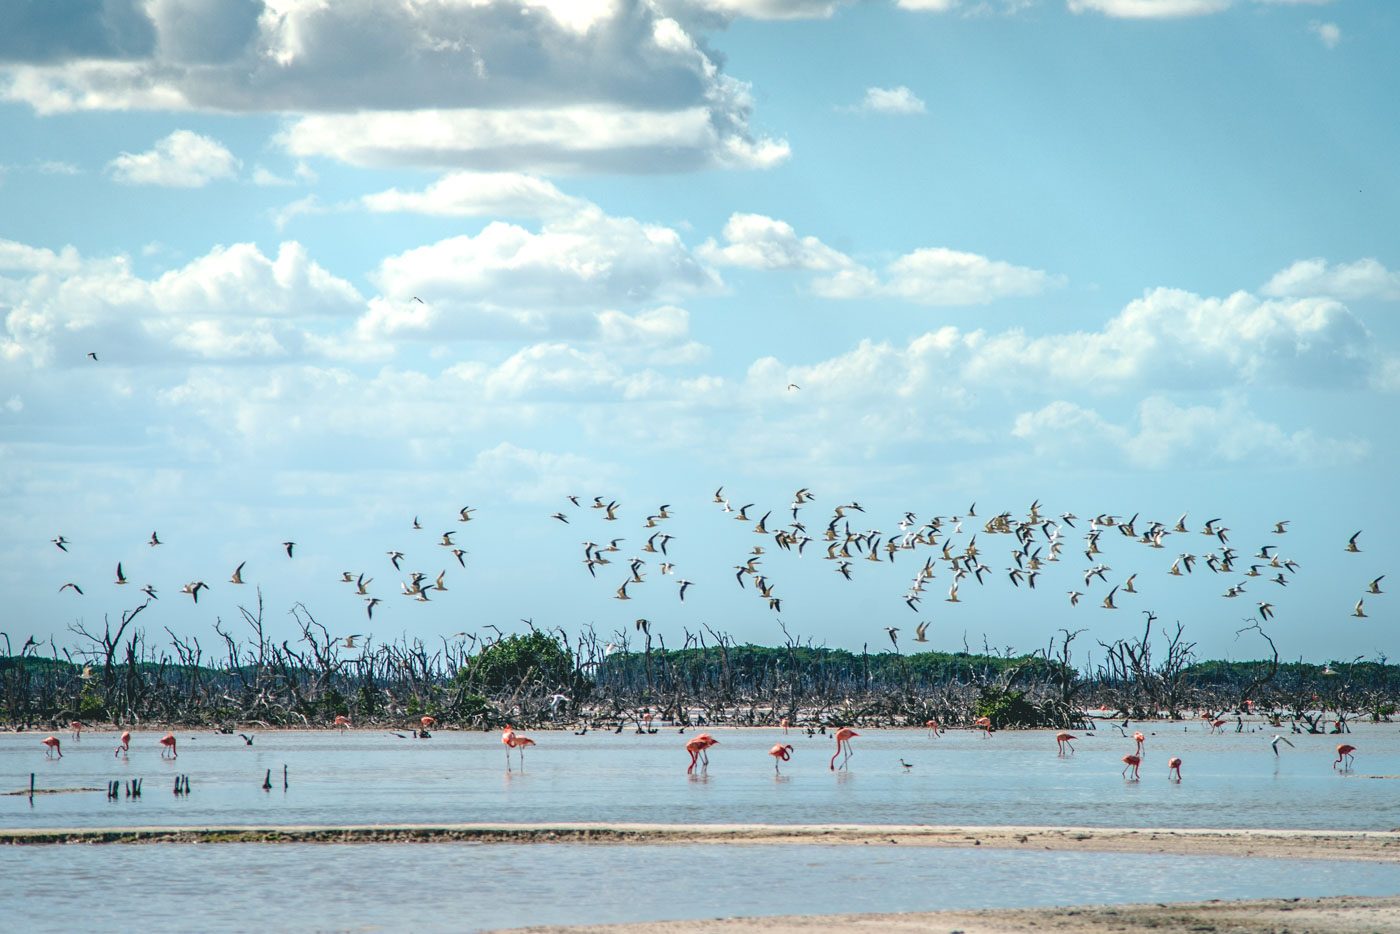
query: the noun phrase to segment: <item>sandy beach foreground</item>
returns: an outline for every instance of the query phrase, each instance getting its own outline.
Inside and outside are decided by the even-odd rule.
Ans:
[[[515,934],[773,934],[796,934],[815,931],[846,932],[891,932],[905,934],[1098,934],[1127,931],[1190,931],[1217,934],[1380,934],[1400,931],[1400,896],[1383,898],[1347,897],[1312,899],[1278,899],[1162,905],[1131,905],[932,912],[926,913],[764,917],[591,926],[509,928]]]
[[[807,825],[585,824],[470,824],[416,825],[123,827],[93,828],[0,829],[0,844],[17,845],[127,843],[448,843],[581,843],[602,845],[653,844],[799,844],[875,846],[988,847],[1025,850],[1144,853],[1359,860],[1400,862],[1400,831],[1209,829],[1143,829],[1087,827],[870,825]]]

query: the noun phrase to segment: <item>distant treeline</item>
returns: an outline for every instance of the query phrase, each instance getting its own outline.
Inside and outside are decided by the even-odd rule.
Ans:
[[[1333,664],[1280,663],[1272,638],[1259,626],[1251,627],[1271,657],[1256,661],[1198,661],[1182,627],[1156,632],[1150,617],[1141,637],[1100,644],[1076,658],[1078,632],[1061,630],[1038,651],[856,652],[819,646],[790,637],[781,647],[740,644],[712,627],[683,632],[683,645],[672,649],[645,624],[602,638],[590,627],[572,636],[559,629],[506,635],[495,627],[430,644],[420,639],[365,644],[332,635],[300,604],[292,610],[300,632],[295,640],[274,640],[264,630],[260,605],[242,610],[237,633],[219,622],[212,648],[168,630],[154,638],[138,625],[143,605],[94,631],[74,625],[75,646],[28,641],[17,651],[0,632],[0,717],[7,726],[56,728],[69,722],[137,724],[324,726],[341,714],[360,724],[412,722],[427,714],[445,725],[486,728],[508,722],[532,726],[583,722],[604,725],[651,721],[763,724],[786,718],[794,724],[965,725],[985,715],[997,726],[1079,726],[1091,709],[1133,719],[1194,717],[1252,710],[1316,730],[1357,717],[1387,721],[1400,698],[1400,666],[1361,659]]]

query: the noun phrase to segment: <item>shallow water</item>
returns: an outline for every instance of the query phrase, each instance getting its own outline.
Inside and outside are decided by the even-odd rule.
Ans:
[[[156,733],[135,734],[129,759],[113,758],[115,734],[85,733],[80,742],[64,741],[64,759],[45,761],[39,733],[0,734],[0,791],[27,787],[32,770],[40,787],[104,786],[109,779],[144,778],[143,798],[108,802],[102,792],[0,798],[0,827],[151,825],[495,822],[889,823],[1377,829],[1400,828],[1400,725],[1363,725],[1347,737],[1294,735],[1276,759],[1268,743],[1273,731],[1209,735],[1197,724],[1144,725],[1148,738],[1141,782],[1124,782],[1120,758],[1134,747],[1116,728],[1082,736],[1072,757],[1057,758],[1053,731],[1004,731],[988,739],[973,731],[954,731],[934,740],[916,730],[862,730],[847,772],[828,770],[833,738],[776,730],[710,730],[721,742],[711,752],[707,776],[686,776],[685,737],[667,729],[655,735],[549,732],[533,733],[539,745],[526,751],[525,772],[506,773],[504,750],[496,733],[439,731],[425,741],[373,731],[260,732],[250,748],[237,736],[180,731],[178,761],[160,760]],[[1333,770],[1334,747],[1342,739],[1358,747],[1355,771],[1346,776]],[[797,747],[779,779],[765,750],[780,739]],[[1167,782],[1167,758],[1182,757],[1184,782]],[[189,774],[192,794],[182,798],[172,794],[175,774]],[[274,770],[274,791],[261,790],[266,769]],[[283,764],[289,769],[289,789],[280,783]]]
[[[1400,892],[1400,865],[1316,860],[1280,860],[862,846],[640,846],[424,844],[316,845],[188,845],[0,847],[0,917],[29,932],[73,930],[79,913],[104,930],[455,931],[550,923],[604,923],[772,914],[869,912],[1330,895],[1385,895]]]

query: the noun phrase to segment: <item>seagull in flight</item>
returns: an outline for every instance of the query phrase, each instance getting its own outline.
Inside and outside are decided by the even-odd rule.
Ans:
[[[296,544],[294,541],[284,541],[282,544],[286,551],[287,555],[289,558],[293,557],[293,550]]]

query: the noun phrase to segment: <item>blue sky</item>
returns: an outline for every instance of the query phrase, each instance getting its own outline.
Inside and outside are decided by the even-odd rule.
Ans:
[[[832,646],[888,645],[884,627],[929,624],[930,648],[1039,647],[1061,626],[1107,641],[1140,629],[1143,609],[1182,623],[1204,656],[1254,657],[1263,643],[1235,632],[1268,601],[1281,653],[1323,660],[1394,651],[1392,598],[1362,593],[1395,559],[1392,410],[1400,387],[1400,290],[1396,9],[1354,0],[651,0],[377,3],[95,0],[7,5],[0,22],[0,505],[7,517],[0,573],[11,637],[57,635],[138,604],[145,583],[159,594],[143,622],[203,636],[256,595],[226,581],[240,561],[278,628],[299,600],[334,631],[429,637],[519,620],[612,633],[645,615],[672,645],[704,623],[760,643],[789,631]],[[977,516],[880,566],[857,558],[848,583],[814,541],[798,560],[711,501],[722,484],[733,505],[784,517],[797,487],[815,492],[800,519],[816,539],[841,503],[863,503],[851,531],[901,536],[900,517]],[[1025,516],[1031,502],[1079,516],[1033,593],[1010,583],[1012,536],[980,534],[988,583],[960,582],[960,604],[945,602],[955,571],[939,560],[915,610],[904,602],[915,573],[950,537],[956,554],[991,514]],[[1133,516],[1191,528],[1152,550],[1107,529],[1099,559],[1082,555],[1089,516]],[[612,599],[626,562],[585,570],[582,543],[616,538],[649,564],[627,603]],[[1198,529],[1220,516],[1239,555],[1234,572],[1169,576],[1173,558],[1222,548]],[[645,516],[669,502],[674,575],[642,548]],[[1284,585],[1242,576],[1263,544],[1298,562]],[[761,543],[761,569],[783,604],[777,613],[731,570]],[[399,594],[410,569],[448,585],[425,605]],[[375,619],[338,579],[345,569],[374,578]],[[567,503],[566,494],[622,502],[617,523]],[[463,570],[436,540],[448,528],[467,553]],[[1135,572],[1137,594],[1100,601]],[[1083,571],[1100,562],[1111,569],[1086,587]],[[197,606],[179,588],[207,581]],[[1359,528],[1361,554],[1342,551]]]

